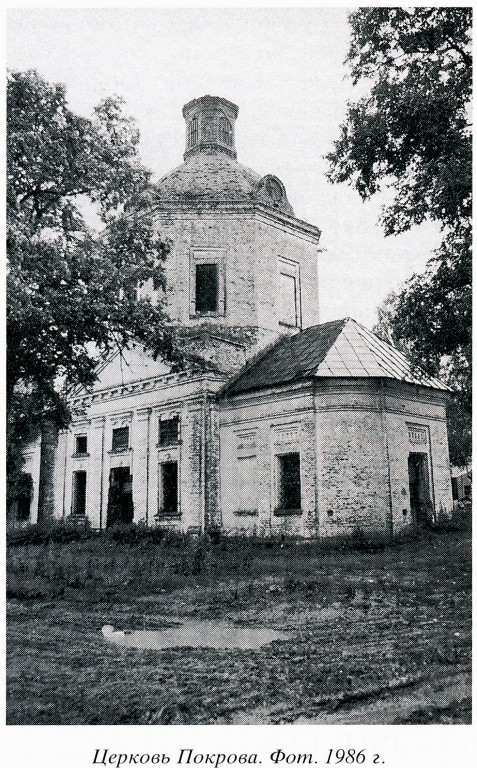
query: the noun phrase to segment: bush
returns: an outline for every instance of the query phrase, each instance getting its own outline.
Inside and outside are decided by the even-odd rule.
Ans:
[[[7,545],[13,546],[18,545],[41,544],[46,544],[51,542],[62,543],[68,543],[74,541],[90,539],[98,536],[98,531],[92,530],[88,518],[80,519],[72,517],[68,517],[62,520],[58,520],[50,521],[38,524],[34,524],[18,529],[10,529],[7,533]]]

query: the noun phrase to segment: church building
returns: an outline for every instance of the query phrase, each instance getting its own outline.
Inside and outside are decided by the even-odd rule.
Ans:
[[[215,527],[227,532],[266,535],[284,533],[307,537],[349,536],[359,529],[366,534],[391,536],[412,526],[451,515],[452,501],[446,422],[447,387],[438,380],[415,374],[402,354],[349,317],[319,325],[318,272],[320,229],[296,217],[281,180],[271,174],[262,177],[237,161],[234,130],[239,108],[222,97],[203,96],[183,107],[186,131],[184,162],[157,182],[153,212],[159,233],[173,243],[165,266],[169,316],[180,325],[183,343],[209,365],[173,374],[164,362],[154,359],[138,345],[103,362],[93,388],[76,392],[70,405],[80,415],[60,437],[56,459],[56,517],[88,519],[93,529],[132,522],[196,533]],[[33,495],[22,508],[23,519],[35,523],[38,502],[39,448],[33,445],[26,455],[25,471],[33,478]],[[143,288],[154,298],[153,286]]]

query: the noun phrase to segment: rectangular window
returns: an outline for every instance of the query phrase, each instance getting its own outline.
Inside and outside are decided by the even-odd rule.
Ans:
[[[277,492],[278,508],[286,510],[299,510],[301,507],[301,491],[300,468],[300,455],[298,452],[280,455],[277,457],[278,463]]]
[[[161,494],[160,503],[160,510],[161,514],[170,515],[178,515],[178,466],[177,462],[166,462],[160,465]]]
[[[112,434],[112,451],[117,452],[126,451],[129,447],[129,427],[127,426],[113,429]]]
[[[237,475],[238,486],[237,491],[238,510],[244,512],[244,511],[255,512],[257,507],[256,492],[257,473],[256,468],[256,456],[242,456],[237,459],[238,464]]]
[[[75,454],[87,454],[87,435],[75,435]]]
[[[197,143],[198,137],[198,118],[193,118],[189,125],[189,146],[193,146]]]
[[[280,322],[289,326],[298,326],[297,309],[296,280],[294,276],[280,272]]]
[[[300,275],[300,267],[299,263],[283,257],[278,257],[278,285],[277,310],[279,323],[289,327],[301,327],[301,298]]]
[[[179,437],[179,417],[173,417],[173,418],[159,421],[159,445],[162,446],[177,444]]]
[[[217,263],[200,263],[196,264],[195,283],[195,313],[218,312],[219,272]]]
[[[75,516],[85,516],[86,510],[86,481],[87,473],[84,471],[77,471],[73,473],[73,497],[72,514]]]

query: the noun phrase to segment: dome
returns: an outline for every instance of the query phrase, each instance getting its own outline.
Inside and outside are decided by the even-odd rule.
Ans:
[[[226,154],[212,150],[192,155],[182,164],[162,178],[156,185],[156,190],[161,200],[176,200],[180,198],[187,200],[248,200],[253,199],[255,190],[260,181],[260,175],[248,168],[242,165]]]
[[[186,123],[186,149],[183,163],[160,179],[155,187],[157,197],[160,201],[177,203],[186,202],[255,202],[294,217],[293,210],[288,202],[283,184],[276,176],[268,175],[263,177],[237,162],[235,144],[235,123],[238,113],[238,107],[225,99],[208,95],[187,103],[182,110]]]

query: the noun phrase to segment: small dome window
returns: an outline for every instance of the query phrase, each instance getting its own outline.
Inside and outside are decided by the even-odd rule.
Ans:
[[[189,124],[189,131],[188,142],[189,146],[193,146],[197,143],[198,139],[198,118],[193,118]]]
[[[279,184],[276,180],[272,178],[268,178],[266,184],[266,188],[269,195],[275,204],[278,204],[282,199],[283,195],[282,190]]]
[[[231,124],[228,119],[224,117],[220,117],[219,128],[219,140],[223,143],[227,144],[228,146],[232,146],[232,128]]]

